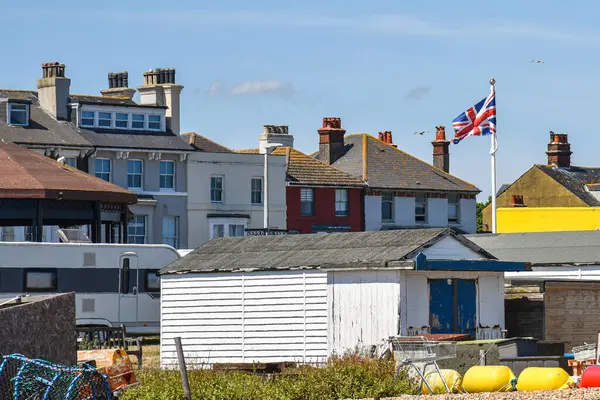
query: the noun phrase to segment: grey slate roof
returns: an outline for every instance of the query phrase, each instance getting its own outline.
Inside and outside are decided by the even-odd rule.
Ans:
[[[185,256],[159,271],[160,274],[195,272],[218,272],[269,270],[279,270],[303,268],[351,268],[386,267],[391,262],[406,262],[421,251],[443,238],[451,235],[469,247],[488,258],[494,257],[448,228],[434,228],[432,229],[414,229],[366,232],[270,236],[230,237],[215,239],[204,244]]]
[[[479,193],[481,191],[477,187],[469,183],[443,171],[403,151],[384,143],[371,135],[363,134],[353,134],[345,136],[346,153],[331,165],[341,170],[363,179],[363,162],[367,162],[367,172],[366,181],[370,188],[405,190],[418,190]],[[363,147],[363,136],[367,136],[367,148],[365,153]],[[363,158],[366,153],[366,160]]]
[[[600,231],[570,231],[565,232],[518,233],[504,234],[480,234],[466,235],[466,237],[501,260],[528,262],[534,264],[557,264],[600,263]]]
[[[30,91],[17,91],[0,89],[0,98],[19,99],[26,99],[31,100],[30,111],[30,125],[26,127],[10,126],[7,122],[7,107],[5,103],[0,103],[0,138],[19,144],[47,146],[73,147],[80,148],[93,148],[92,144],[85,138],[80,135],[67,121],[57,121],[41,109],[36,92]]]
[[[115,130],[111,130],[76,128],[72,128],[78,130],[82,137],[97,147],[106,148],[123,148],[132,149],[137,148],[163,150],[170,150],[193,151],[193,148],[186,143],[180,136],[168,131],[164,132],[142,131],[128,131],[122,132]]]
[[[547,165],[535,165],[535,166],[582,200],[589,206],[600,206],[600,201],[597,199],[585,189],[585,185],[600,183],[600,168],[572,166],[568,168],[559,168],[555,166]]]
[[[180,135],[189,145],[200,151],[206,152],[221,153],[235,153],[226,147],[219,144],[209,139],[194,132],[188,132]]]

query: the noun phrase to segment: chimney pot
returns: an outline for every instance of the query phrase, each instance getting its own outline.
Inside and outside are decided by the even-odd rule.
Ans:
[[[446,141],[445,130],[445,126],[436,126],[436,141]]]

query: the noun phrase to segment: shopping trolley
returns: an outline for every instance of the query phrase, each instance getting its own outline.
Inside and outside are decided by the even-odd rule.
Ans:
[[[440,360],[456,358],[456,343],[450,342],[431,341],[424,337],[420,336],[408,336],[406,337],[398,336],[388,338],[396,361],[396,371],[395,378],[397,378],[402,367],[409,365],[413,367],[421,378],[422,384],[423,382],[432,394],[433,390],[425,378],[425,373],[426,369],[429,365],[433,365],[445,386],[446,392],[451,393],[448,385],[441,373],[437,361]],[[417,363],[421,364],[421,368],[415,364]]]

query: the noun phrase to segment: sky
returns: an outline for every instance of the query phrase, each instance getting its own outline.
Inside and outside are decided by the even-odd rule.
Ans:
[[[66,64],[66,75],[72,79],[71,94],[98,94],[107,86],[107,72],[129,71],[130,88],[142,84],[143,72],[151,68],[177,68],[176,82],[183,85],[181,122],[182,132],[194,131],[233,149],[256,147],[264,124],[288,125],[297,149],[308,153],[318,149],[318,129],[324,116],[339,116],[348,133],[392,131],[394,143],[401,149],[431,163],[435,126],[446,125],[447,136],[452,135],[451,120],[489,94],[489,77],[496,78],[497,127],[499,147],[497,155],[497,185],[512,182],[535,163],[546,163],[545,152],[550,130],[569,134],[575,166],[600,166],[597,156],[600,138],[593,121],[596,110],[595,92],[600,68],[600,3],[596,1],[510,0],[488,4],[472,0],[450,2],[446,0],[413,1],[375,0],[368,1],[308,0],[297,2],[266,0],[243,1],[159,0],[47,1],[33,0],[3,3],[0,24],[4,33],[0,69],[0,88],[35,89],[35,80],[41,77],[41,62],[56,61]],[[487,198],[491,190],[489,137],[469,137],[458,145],[450,145],[450,172],[482,189],[480,200]],[[544,60],[543,64],[530,63],[535,59]],[[423,137],[412,133],[425,130]]]

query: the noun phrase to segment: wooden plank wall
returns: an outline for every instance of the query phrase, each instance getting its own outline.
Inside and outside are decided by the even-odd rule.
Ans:
[[[545,339],[552,341],[565,341],[565,351],[570,351],[572,347],[582,345],[586,342],[590,344],[597,342],[597,333],[600,328],[600,283],[588,282],[547,282],[545,288],[546,292],[544,301],[545,321]]]

